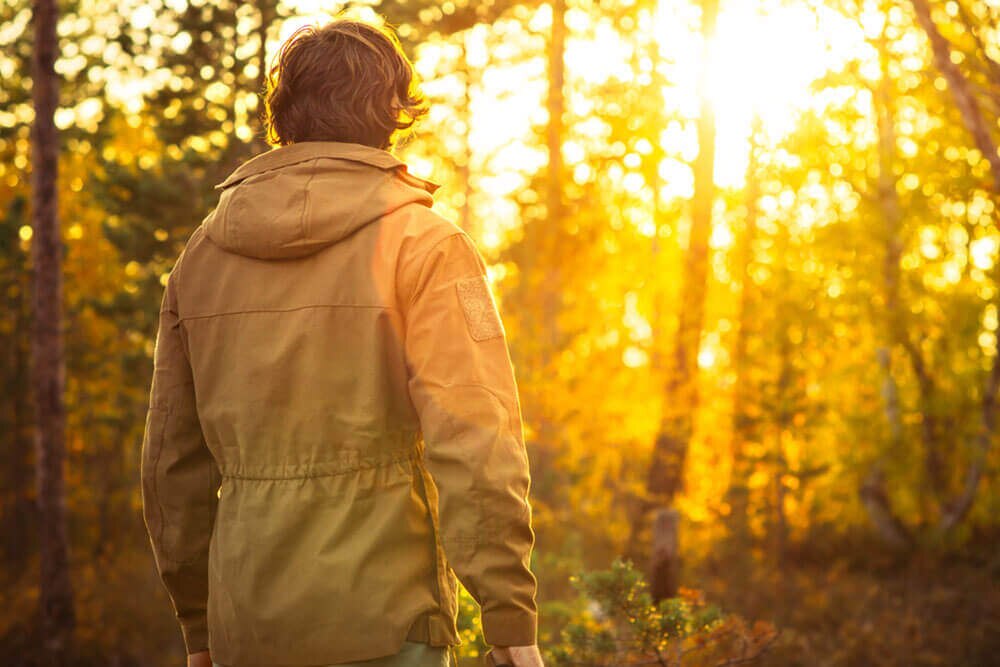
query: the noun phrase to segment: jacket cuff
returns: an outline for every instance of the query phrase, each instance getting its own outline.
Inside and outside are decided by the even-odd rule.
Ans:
[[[189,655],[203,651],[208,650],[208,639],[207,614],[198,617],[186,619],[180,623],[187,654]]]
[[[529,646],[537,643],[537,613],[520,609],[515,610],[493,610],[482,613],[482,623],[484,638],[487,645],[504,647],[517,646]]]

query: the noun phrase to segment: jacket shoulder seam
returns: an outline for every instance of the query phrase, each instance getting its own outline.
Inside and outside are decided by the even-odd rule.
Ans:
[[[185,257],[188,251],[198,245],[205,236],[203,225],[199,225],[193,231],[185,244],[185,246],[179,254],[169,274],[170,278],[174,284],[175,295],[177,303],[176,311],[179,316],[179,307],[181,291],[181,274]]]
[[[411,294],[406,309],[410,308],[423,291],[423,279],[426,271],[427,263],[437,248],[446,242],[456,237],[467,236],[465,230],[457,229],[444,237],[434,242],[421,259],[421,264],[417,276],[418,288]]]

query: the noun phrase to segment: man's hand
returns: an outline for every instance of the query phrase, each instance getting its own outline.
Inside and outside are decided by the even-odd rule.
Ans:
[[[544,667],[542,659],[537,645],[530,646],[510,647],[495,647],[491,650],[490,655],[495,665],[501,665],[506,664],[515,667]]]
[[[214,667],[208,650],[200,652],[188,655],[187,666],[190,667]]]

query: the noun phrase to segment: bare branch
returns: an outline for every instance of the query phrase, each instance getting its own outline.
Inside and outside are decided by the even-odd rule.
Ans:
[[[1000,156],[997,152],[997,146],[991,135],[987,120],[981,112],[980,107],[969,82],[958,67],[951,59],[951,44],[942,34],[933,20],[928,0],[911,0],[918,21],[930,40],[934,59],[938,69],[945,78],[966,127],[972,136],[975,145],[989,162],[993,181],[993,193],[1000,198]]]

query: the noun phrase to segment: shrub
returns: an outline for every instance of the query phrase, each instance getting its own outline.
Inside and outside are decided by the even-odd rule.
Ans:
[[[760,622],[750,625],[737,616],[724,614],[720,609],[707,603],[699,592],[683,588],[678,596],[655,603],[642,576],[629,561],[619,559],[613,563],[610,570],[585,573],[572,578],[572,583],[581,595],[581,612],[567,623],[562,632],[562,642],[548,650],[546,664],[555,667],[621,667],[645,665],[676,666],[731,665],[752,663],[765,653],[779,634],[772,625]]]

